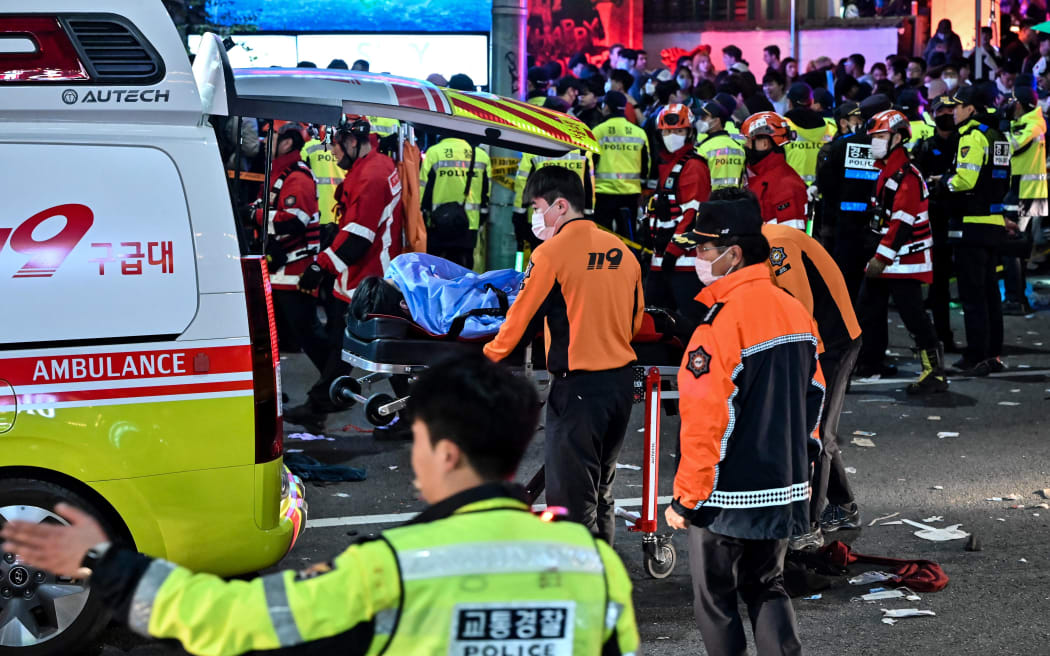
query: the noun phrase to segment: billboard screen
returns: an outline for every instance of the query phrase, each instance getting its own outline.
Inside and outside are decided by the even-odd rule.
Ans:
[[[491,27],[492,0],[303,0],[299,2],[284,0],[225,0],[211,3],[209,9],[213,21],[220,23],[232,16],[248,21],[263,32],[432,32],[489,32]]]

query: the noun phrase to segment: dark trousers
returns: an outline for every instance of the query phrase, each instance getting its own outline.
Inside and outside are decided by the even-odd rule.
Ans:
[[[342,352],[343,336],[346,326],[346,315],[349,304],[329,293],[323,304],[326,315],[326,355],[320,378],[311,388],[308,393],[308,402],[315,412],[332,412],[336,409],[329,396],[329,390],[332,382],[340,376],[352,373],[352,367],[341,359]]]
[[[1003,320],[1000,295],[996,273],[997,253],[995,248],[980,246],[958,245],[954,248],[955,266],[959,294],[963,309],[967,344],[964,353],[968,362],[975,363],[1002,355],[1003,339]]]
[[[708,309],[694,299],[704,287],[694,271],[680,271],[666,272],[658,270],[651,270],[646,277],[644,285],[644,296],[647,307],[656,307],[674,311],[694,328],[701,322]]]
[[[694,611],[708,656],[745,656],[747,652],[745,631],[738,607],[738,595],[746,604],[759,656],[782,655],[800,655],[802,651],[791,601],[783,585],[783,570],[788,540],[747,540],[720,535],[706,529],[690,526],[689,531],[689,562],[694,591]]]
[[[931,223],[933,235],[933,248],[931,253],[933,265],[933,279],[928,291],[928,305],[932,314],[935,332],[941,342],[947,344],[953,342],[954,338],[950,322],[950,280],[954,273],[953,269],[952,248],[947,241],[947,219],[935,219],[931,216]]]
[[[854,367],[861,348],[861,338],[859,337],[845,346],[826,350],[819,358],[826,385],[824,408],[820,428],[821,440],[824,448],[813,474],[810,513],[811,523],[817,523],[823,509],[827,503],[844,506],[854,502],[854,496],[848,482],[838,443],[838,428],[850,374]]]
[[[635,227],[638,210],[639,194],[597,194],[594,212],[594,219],[596,223],[633,241],[637,241],[635,237]]]
[[[566,507],[571,520],[582,524],[611,545],[615,534],[614,501],[612,487],[616,471],[616,461],[624,439],[630,417],[633,393],[633,369],[629,367],[597,372],[575,372],[562,377],[554,373],[547,402],[545,452],[546,499],[548,505]]]
[[[834,245],[833,258],[841,271],[848,289],[851,299],[856,306],[863,280],[865,268],[873,253],[873,249],[865,241],[870,233],[865,226],[859,225],[855,219],[846,220],[840,219]]]
[[[294,290],[273,290],[272,297],[275,310],[281,317],[280,328],[289,332],[293,342],[299,346],[319,371],[324,369],[328,351],[324,332],[318,319],[317,310],[318,301],[316,297]]]
[[[860,324],[863,332],[863,342],[858,360],[865,366],[877,366],[883,362],[888,344],[888,328],[887,323],[889,297],[892,295],[898,311],[903,322],[919,349],[936,348],[938,343],[932,324],[924,308],[920,281],[910,279],[864,278],[858,303]]]

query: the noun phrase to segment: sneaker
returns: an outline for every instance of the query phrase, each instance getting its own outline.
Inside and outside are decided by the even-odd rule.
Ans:
[[[1004,371],[1009,367],[997,356],[986,360],[981,363],[987,366],[990,373],[999,373]]]
[[[971,362],[964,357],[954,363],[952,368],[957,372],[967,376],[978,377],[983,377],[992,372],[988,360],[983,361],[976,363]]]
[[[846,506],[842,506],[834,504],[829,504],[824,510],[821,515],[820,524],[822,531],[828,533],[836,531],[840,529],[855,529],[860,528],[860,517],[859,508],[855,502]]]
[[[816,526],[810,532],[791,537],[789,541],[789,549],[794,551],[807,550],[815,550],[825,545],[824,537],[820,527]]]
[[[283,421],[303,427],[308,432],[315,434],[319,434],[324,432],[327,413],[316,411],[312,405],[308,402],[298,406],[288,409],[283,412]]]
[[[883,363],[876,365],[868,365],[858,364],[852,375],[857,378],[891,378],[897,376],[898,370],[896,366]]]

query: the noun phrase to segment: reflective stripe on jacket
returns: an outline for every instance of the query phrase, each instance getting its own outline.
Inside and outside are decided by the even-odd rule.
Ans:
[[[912,279],[929,284],[933,279],[932,250],[933,243],[928,211],[928,192],[921,174],[911,163],[906,148],[896,148],[881,165],[882,169],[876,185],[876,192],[873,201],[881,237],[874,257],[887,266],[880,275],[884,278]]]
[[[1013,152],[1011,160],[1011,172],[1019,199],[1046,199],[1048,191],[1047,183],[1046,150],[1045,140],[1047,129],[1046,122],[1041,109],[1037,107],[1013,121],[1009,137]]]
[[[337,201],[336,197],[336,189],[345,177],[345,171],[339,167],[329,147],[318,139],[313,139],[305,144],[301,152],[302,160],[311,170],[317,182],[318,209],[321,224],[334,223],[338,221],[336,214]]]
[[[423,191],[422,196],[424,214],[428,214],[435,208],[444,203],[464,203],[470,230],[478,230],[481,222],[481,215],[488,212],[488,187],[490,156],[480,147],[474,151],[474,163],[469,195],[466,195],[466,179],[471,160],[472,148],[464,139],[447,138],[428,148],[424,158],[420,180]]]
[[[726,132],[721,131],[710,134],[696,149],[698,155],[705,160],[710,172],[712,190],[729,187],[741,187],[744,182],[744,172],[746,164],[746,153],[744,148]]]

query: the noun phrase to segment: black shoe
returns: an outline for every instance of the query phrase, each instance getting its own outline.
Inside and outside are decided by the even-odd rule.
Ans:
[[[898,370],[895,365],[881,363],[877,365],[868,365],[858,364],[853,373],[853,377],[858,378],[891,378],[897,376]]]
[[[815,526],[810,532],[791,537],[789,541],[789,549],[794,551],[807,550],[814,550],[824,546],[825,541],[820,526]]]
[[[829,504],[821,514],[820,525],[823,532],[828,533],[834,532],[840,529],[856,529],[861,527],[859,508],[855,502],[846,506],[842,506],[834,504]]]
[[[981,363],[987,366],[990,373],[999,373],[1004,371],[1009,367],[1002,361],[1000,357],[994,357],[986,360]]]
[[[957,372],[967,376],[978,377],[984,377],[991,373],[991,370],[987,360],[976,363],[969,361],[964,357],[954,363],[952,368]]]
[[[1029,313],[1021,302],[1013,301],[1002,302],[1002,314],[1005,316],[1023,316]]]
[[[283,419],[285,422],[301,426],[309,433],[319,434],[324,432],[327,413],[318,411],[308,402],[299,406],[287,409],[283,414]]]

